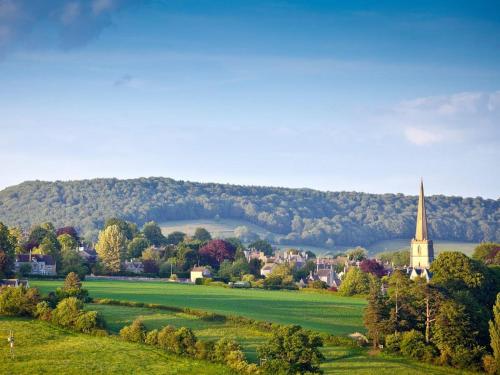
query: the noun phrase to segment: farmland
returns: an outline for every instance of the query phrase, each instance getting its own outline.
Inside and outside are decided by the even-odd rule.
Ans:
[[[341,297],[325,294],[277,291],[248,290],[161,283],[139,283],[120,281],[88,281],[83,283],[93,297],[152,303],[181,307],[188,307],[221,313],[237,315],[285,324],[297,324],[318,331],[344,335],[351,332],[364,330],[362,324],[362,313],[365,303],[363,299]],[[160,328],[166,325],[190,327],[199,339],[212,340],[227,337],[234,339],[240,343],[247,358],[253,362],[257,361],[256,348],[268,339],[269,333],[256,328],[231,322],[207,321],[186,313],[169,311],[153,308],[89,304],[86,309],[99,311],[103,316],[111,333],[118,333],[121,328],[139,317],[148,329]],[[347,346],[326,345],[322,350],[326,358],[322,366],[325,374],[372,374],[376,372],[381,375],[397,373],[414,374],[426,373],[431,374],[466,374],[467,372],[420,363],[409,359],[381,354],[371,355],[367,349]],[[30,285],[38,287],[45,293],[55,289],[62,282],[50,281],[32,281]],[[88,354],[82,348],[76,347],[75,357],[80,349],[83,357]],[[178,373],[183,373],[184,365],[179,363],[181,369]],[[200,373],[210,374],[210,368]],[[120,363],[127,363],[128,358],[124,358]],[[134,345],[120,342],[119,345]],[[193,370],[198,363],[193,361]],[[122,373],[130,373],[128,368]]]
[[[362,317],[365,300],[360,298],[349,298],[328,294],[304,293],[293,291],[271,291],[251,289],[247,290],[157,282],[140,283],[121,281],[86,281],[83,286],[89,290],[90,295],[96,298],[108,298],[118,300],[154,303],[171,306],[192,308],[215,312],[227,315],[239,315],[258,320],[268,321],[283,324],[297,324],[310,329],[337,335],[344,335],[357,331],[363,331]],[[63,282],[53,281],[32,281],[31,285],[37,287],[45,293],[56,289]]]
[[[15,358],[11,358],[8,345],[0,345],[0,373],[5,374],[94,374],[186,374],[201,373],[211,375],[232,374],[226,367],[203,361],[168,354],[163,351],[143,345],[125,342],[113,337],[98,337],[71,332],[40,321],[0,317],[0,331],[2,335],[2,342],[7,343],[4,339],[10,330],[14,330],[15,340]]]

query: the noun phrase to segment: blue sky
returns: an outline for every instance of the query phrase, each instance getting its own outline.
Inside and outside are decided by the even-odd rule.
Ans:
[[[186,180],[376,192],[417,193],[419,178],[423,175],[428,194],[500,197],[500,6],[498,1],[218,1],[48,0],[40,3],[27,0],[0,0],[0,188],[32,179],[61,180],[100,177],[166,176]]]

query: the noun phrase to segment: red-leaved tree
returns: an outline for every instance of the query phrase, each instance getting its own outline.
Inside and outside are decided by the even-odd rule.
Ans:
[[[362,271],[366,273],[370,273],[378,277],[383,277],[386,273],[383,266],[374,259],[363,259],[365,260],[361,261],[360,266],[359,266]]]
[[[234,260],[236,250],[234,246],[230,243],[226,241],[220,239],[216,239],[210,241],[199,250],[199,254],[203,262],[207,263],[213,267],[218,268],[221,263],[225,260]]]
[[[74,227],[70,226],[65,226],[67,227],[64,227],[57,229],[56,234],[56,236],[61,236],[59,235],[67,234],[74,238],[74,239],[78,241],[79,239],[79,237],[77,231]]]

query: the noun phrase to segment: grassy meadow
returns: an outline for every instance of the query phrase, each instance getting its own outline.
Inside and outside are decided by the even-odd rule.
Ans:
[[[366,301],[361,298],[342,297],[331,294],[307,293],[295,291],[274,291],[251,289],[236,289],[208,286],[202,286],[160,282],[104,281],[100,280],[84,281],[84,287],[88,289],[91,296],[95,298],[108,298],[117,300],[143,302],[179,307],[186,307],[219,313],[226,315],[237,315],[259,320],[285,324],[297,324],[309,329],[337,335],[346,335],[357,331],[364,332],[362,320],[363,311]],[[62,281],[37,281],[33,280],[30,285],[38,288],[44,293],[51,291],[62,285]]]
[[[0,374],[63,374],[67,375],[78,374],[187,374],[228,375],[233,373],[224,366],[198,360],[168,354],[163,351],[143,345],[125,342],[115,337],[98,337],[76,333],[54,326],[42,321],[0,317],[0,332],[2,345],[0,345]],[[6,340],[9,330],[13,330],[15,339],[15,358],[11,358],[9,347]]]
[[[162,304],[171,306],[188,307],[221,313],[245,316],[256,319],[286,324],[298,324],[313,330],[337,334],[345,334],[356,331],[364,331],[362,323],[362,313],[365,303],[363,299],[323,294],[280,291],[245,290],[214,287],[160,283],[116,281],[88,281],[83,284],[93,297]],[[202,374],[227,373],[227,369],[220,367],[220,372],[216,372],[217,366],[190,359],[168,355],[148,347],[122,342],[115,338],[99,338],[67,332],[58,328],[48,326],[44,323],[14,320],[14,324],[22,324],[27,330],[35,332],[42,331],[41,339],[36,333],[36,343],[45,341],[43,335],[53,334],[41,352],[55,345],[55,352],[50,354],[52,361],[58,355],[73,361],[69,364],[66,360],[56,365],[61,369],[69,365],[68,374],[77,373],[75,368],[82,369],[82,373],[144,373],[167,373],[171,372],[156,372],[156,360],[162,360],[174,363],[175,373],[182,374],[191,371]],[[216,340],[225,336],[238,341],[249,361],[257,362],[257,347],[270,338],[270,333],[255,327],[239,326],[234,322],[207,321],[193,315],[151,308],[93,304],[87,304],[86,309],[99,311],[103,316],[111,333],[118,333],[121,328],[139,317],[148,329],[160,328],[166,325],[190,327],[199,339]],[[467,372],[422,363],[404,358],[377,353],[373,355],[365,348],[326,345],[322,350],[326,358],[322,366],[325,374],[364,374],[391,375],[395,373],[406,374],[471,374]],[[95,351],[102,350],[113,362],[103,369],[97,368],[97,360],[87,362],[87,358],[95,358]],[[57,281],[32,281],[30,285],[39,287],[43,293],[53,290],[63,282]],[[63,348],[71,348],[71,355],[67,357],[62,353],[63,349],[56,343],[59,335],[63,335],[70,343]],[[108,352],[107,343],[111,343],[120,354],[115,356],[113,351]],[[11,327],[10,323],[5,319],[0,321],[0,328]],[[148,362],[140,371],[136,371],[142,361]],[[139,365],[129,366],[129,361],[137,362],[140,357]],[[31,360],[38,366],[36,359],[26,357],[26,361]],[[206,367],[200,371],[197,366],[203,363]],[[9,352],[4,348],[3,357]],[[81,340],[89,340],[82,344],[78,344]],[[14,327],[16,332],[23,329]]]

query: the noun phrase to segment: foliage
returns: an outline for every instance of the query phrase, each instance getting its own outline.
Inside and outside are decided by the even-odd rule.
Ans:
[[[99,257],[102,261],[105,267],[108,272],[119,272],[121,263],[125,259],[126,243],[126,238],[122,231],[118,225],[110,225],[100,232],[98,241],[96,245],[96,251]]]
[[[216,239],[210,241],[202,247],[200,248],[199,252],[200,256],[205,263],[210,265],[215,268],[218,268],[221,263],[225,260],[234,260],[236,250],[232,244],[226,241],[220,239]]]
[[[193,239],[203,242],[209,241],[213,238],[212,237],[208,231],[204,228],[199,227],[198,229],[197,227],[193,236]]]
[[[177,245],[183,241],[185,240],[186,234],[182,232],[176,231],[174,231],[168,235],[166,239],[166,243],[172,245]]]
[[[389,315],[389,313],[386,302],[386,298],[381,291],[381,284],[376,279],[371,283],[370,292],[368,299],[368,304],[365,310],[364,317],[364,323],[368,333],[368,337],[372,340],[373,346],[376,349],[383,340],[383,337],[385,329],[385,322]]]
[[[319,366],[324,357],[319,349],[323,344],[321,338],[317,335],[306,332],[300,326],[287,326],[276,330],[270,340],[258,349],[259,356],[263,363],[262,367],[266,373],[284,374],[311,373],[321,373]]]
[[[346,254],[350,260],[356,261],[360,261],[367,258],[368,252],[367,250],[359,246],[354,249],[352,249],[346,252]]]
[[[493,319],[489,322],[490,344],[491,348],[493,352],[493,357],[496,363],[496,368],[500,370],[500,294],[498,292],[495,305],[493,307]]]
[[[402,250],[400,251],[393,251],[395,252],[390,251],[381,253],[377,255],[377,258],[384,262],[387,262],[394,265],[396,267],[408,266],[410,263],[410,251],[408,250]]]
[[[108,227],[113,226],[118,226],[120,232],[124,235],[127,240],[131,240],[136,236],[138,231],[137,226],[136,224],[131,222],[127,221],[114,217],[113,217],[106,220],[103,230],[106,230]]]
[[[363,272],[368,273],[369,273],[375,276],[380,277],[384,276],[386,273],[383,266],[374,259],[363,259],[360,264],[360,268]]]
[[[80,240],[79,239],[79,236],[77,231],[75,227],[70,226],[66,226],[64,227],[58,228],[56,231],[56,236],[59,237],[63,235],[68,235],[74,239],[76,241]]]
[[[0,191],[0,217],[9,225],[27,229],[33,224],[49,220],[59,226],[74,225],[85,236],[96,236],[97,230],[108,217],[121,217],[141,225],[150,220],[160,222],[171,220],[212,218],[217,217],[243,219],[283,236],[283,244],[305,244],[315,246],[326,246],[329,238],[337,245],[364,245],[385,239],[412,238],[415,226],[416,197],[397,194],[370,194],[351,192],[324,192],[307,189],[295,189],[195,183],[163,178],[141,178],[132,180],[100,179],[79,181],[53,182],[30,181]],[[429,230],[435,239],[442,239],[473,242],[486,241],[500,241],[497,224],[500,207],[500,201],[491,199],[432,196],[426,200],[429,217]],[[126,235],[129,241],[135,236]]]
[[[150,242],[145,238],[141,236],[137,237],[134,237],[133,240],[128,243],[127,248],[127,256],[130,258],[137,258],[141,257],[142,253],[146,249],[150,246]]]
[[[60,245],[62,251],[68,251],[75,250],[77,247],[77,242],[75,238],[68,234],[64,233],[57,236],[57,239]]]
[[[70,297],[62,300],[58,303],[56,308],[52,312],[51,317],[51,321],[55,324],[65,327],[74,329],[81,332],[89,333],[101,327],[103,323],[96,311],[83,311],[83,302],[75,297]]]
[[[61,263],[61,268],[60,273],[64,275],[73,272],[77,274],[82,278],[88,273],[88,269],[82,257],[74,250],[63,250],[61,253],[62,260]]]
[[[16,287],[8,287],[4,286],[0,288],[0,315],[19,316],[32,316],[36,310],[36,306],[40,299],[40,298],[37,288],[25,288],[24,286]]]
[[[162,233],[160,227],[153,221],[146,223],[143,228],[143,234],[147,241],[153,245],[156,246],[160,246],[164,245],[167,241],[167,240]]]
[[[90,299],[88,295],[88,291],[82,288],[82,285],[79,277],[75,272],[70,272],[66,277],[62,288],[59,288],[55,291],[59,301],[60,300],[70,297],[75,297],[80,300],[87,303]]]
[[[356,267],[351,267],[347,272],[340,286],[339,290],[339,294],[345,296],[351,296],[361,294],[367,294],[370,289],[370,284],[371,280],[369,274],[362,271]]]
[[[127,341],[141,343],[145,342],[146,334],[146,329],[144,325],[140,319],[135,319],[131,325],[122,328],[119,333],[121,338]],[[150,341],[153,340],[150,336]]]
[[[420,332],[415,330],[411,330],[403,333],[400,342],[400,350],[402,354],[415,359],[423,359],[426,353],[426,347],[423,334]]]
[[[493,264],[500,265],[500,243],[495,243],[489,242],[487,243],[482,243],[476,247],[472,256],[473,259],[481,261],[488,265]]]

